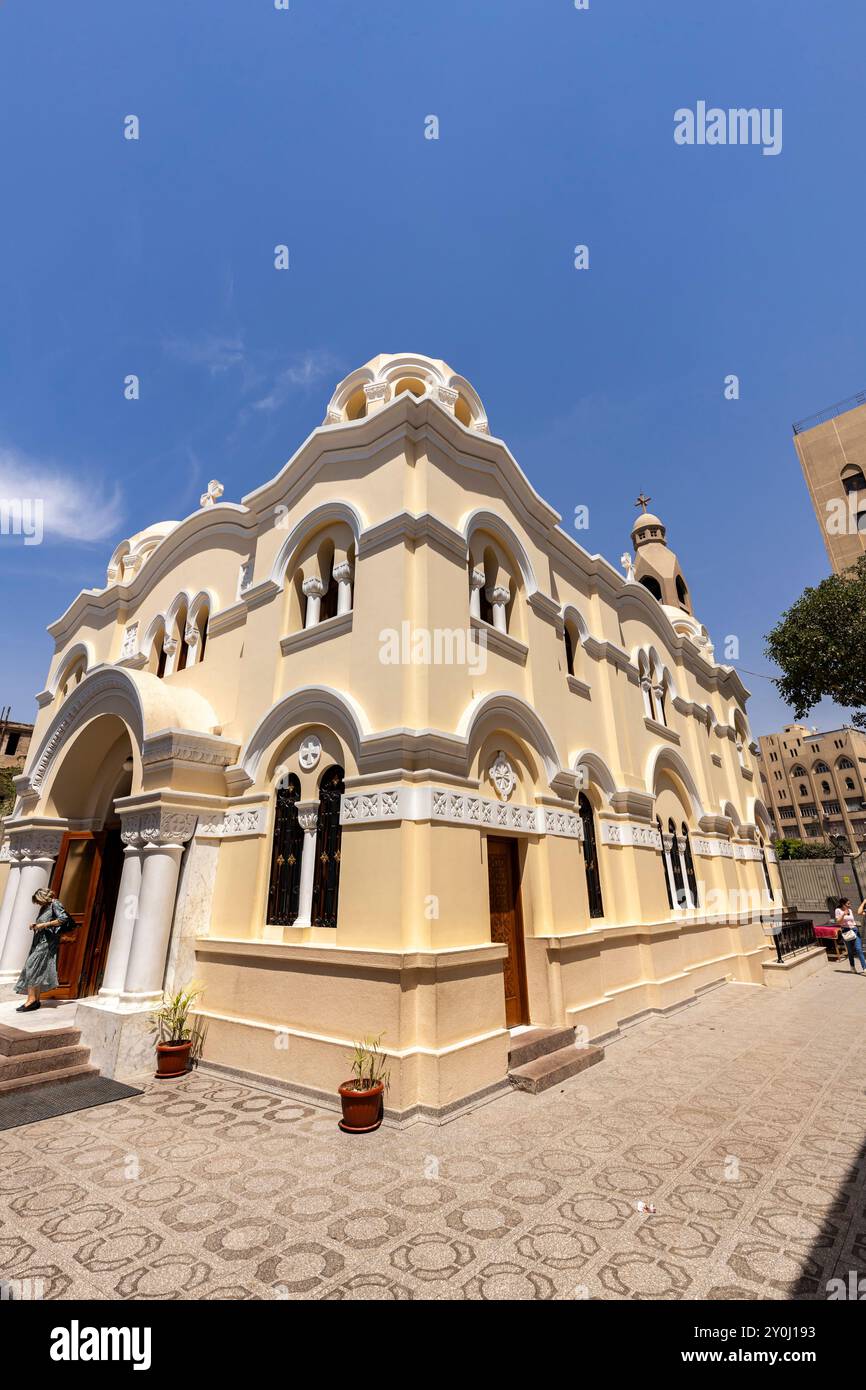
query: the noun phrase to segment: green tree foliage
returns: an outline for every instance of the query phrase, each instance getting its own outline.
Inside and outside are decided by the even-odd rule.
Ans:
[[[817,859],[833,859],[835,853],[833,847],[825,840],[805,842],[797,838],[783,838],[775,841],[774,847],[778,860]]]
[[[0,768],[0,816],[4,816],[10,813],[13,807],[15,795],[11,779],[20,772],[20,768]]]
[[[831,575],[816,586],[807,588],[766,637],[766,654],[784,673],[774,682],[786,703],[794,709],[796,717],[801,719],[825,696],[843,707],[856,709],[851,722],[859,728],[866,728],[866,565],[864,555],[855,565],[838,575]]]

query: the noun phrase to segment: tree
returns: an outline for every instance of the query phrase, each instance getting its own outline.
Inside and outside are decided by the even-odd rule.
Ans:
[[[11,779],[21,771],[19,767],[12,768],[0,768],[0,816],[4,816],[11,812],[14,804],[15,792]]]
[[[784,673],[773,681],[786,703],[794,709],[797,718],[801,719],[825,696],[844,707],[856,709],[851,722],[857,727],[866,729],[866,663],[862,660],[866,646],[866,556],[862,556],[857,563],[842,573],[829,576],[814,587],[807,588],[766,637],[766,654]]]

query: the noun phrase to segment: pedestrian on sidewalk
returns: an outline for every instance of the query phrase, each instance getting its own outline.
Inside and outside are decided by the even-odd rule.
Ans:
[[[40,993],[58,988],[57,961],[61,933],[75,925],[60,901],[54,898],[49,889],[37,889],[31,901],[41,909],[30,929],[34,934],[32,945],[15,987],[15,992],[27,995],[26,1003],[18,1007],[17,1012],[31,1012],[41,1007]]]
[[[851,969],[856,973],[855,958],[855,953],[859,958],[861,966],[861,973],[866,973],[866,961],[859,929],[849,899],[844,898],[839,900],[835,913],[835,920],[846,946]],[[861,913],[866,907],[866,899],[860,906]]]

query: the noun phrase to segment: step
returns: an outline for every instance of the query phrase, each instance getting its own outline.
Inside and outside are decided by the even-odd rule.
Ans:
[[[89,1060],[89,1047],[80,1045],[68,1046],[31,1052],[0,1058],[0,1081],[10,1080],[52,1073],[85,1063]]]
[[[573,1027],[542,1028],[534,1027],[512,1035],[509,1051],[509,1068],[513,1069],[548,1054],[573,1045],[575,1036]]]
[[[508,1076],[512,1084],[518,1089],[537,1094],[558,1084],[603,1060],[605,1050],[596,1044],[578,1048],[573,1045],[545,1054],[509,1071]]]
[[[36,1030],[25,1030],[0,1024],[0,1058],[68,1046],[77,1045],[81,1035],[80,1030],[71,1026]]]
[[[43,1084],[63,1082],[81,1077],[99,1075],[99,1068],[90,1064],[80,1064],[58,1070],[25,1077],[19,1077],[9,1080],[0,1080],[0,1095],[13,1091],[28,1090]]]

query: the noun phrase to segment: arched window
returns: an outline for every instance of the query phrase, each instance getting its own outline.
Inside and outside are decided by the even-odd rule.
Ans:
[[[333,556],[328,567],[327,586],[321,599],[319,615],[319,622],[324,621],[337,615],[338,609],[338,582],[334,575]]]
[[[855,493],[862,490],[866,491],[866,480],[861,468],[854,466],[850,466],[842,471],[841,478],[846,494]]]
[[[855,783],[851,777],[845,777],[845,783],[846,789],[852,792],[856,790]]]
[[[770,877],[763,838],[759,838],[759,843],[765,883],[767,891],[771,900],[774,900],[774,894]]]
[[[504,633],[509,631],[516,587],[512,576],[513,570],[498,546],[491,540],[488,544],[482,534],[478,533],[470,545],[469,572],[470,596],[470,616],[480,619]]]
[[[800,784],[799,789],[799,793],[801,797],[807,797],[809,794],[808,787],[804,784]]]
[[[187,620],[187,604],[183,601],[177,612],[174,624],[174,635],[176,642],[176,653],[172,671],[178,672],[186,669],[189,657],[189,648],[186,634]]]
[[[675,583],[678,597],[681,606],[686,608],[688,604],[688,591],[685,583],[681,575],[677,575]]]
[[[662,599],[662,594],[660,585],[657,579],[649,574],[641,578],[640,582],[660,603]]]
[[[638,668],[645,715],[652,720],[656,720],[656,713],[649,661],[645,652],[641,651],[638,655]]]
[[[299,778],[293,774],[288,777],[286,785],[278,787],[275,800],[274,826],[267,913],[268,924],[291,925],[298,917],[303,839],[303,831],[299,823],[297,807],[301,792]]]
[[[675,823],[671,818],[668,823],[668,832],[670,840],[670,857],[675,899],[677,907],[682,908],[688,906],[688,900],[683,873],[683,869]]]
[[[802,766],[798,765],[792,768],[792,776],[797,777],[803,777],[807,776],[806,770]]]
[[[667,708],[668,678],[665,673],[655,691],[655,698],[658,720],[662,725],[667,726]]]
[[[854,765],[850,758],[843,757],[839,759],[837,764],[838,768],[844,770],[853,769]]]
[[[335,928],[337,921],[341,847],[340,802],[345,789],[343,768],[337,765],[328,769],[321,777],[316,840],[316,854],[311,921],[313,926]]]
[[[589,907],[590,918],[598,918],[604,915],[603,901],[599,869],[593,810],[590,801],[584,793],[579,794],[578,805],[583,831],[583,852]]]
[[[68,694],[80,683],[86,673],[86,659],[81,657],[74,662],[65,676],[60,691],[61,699],[65,699]]]
[[[661,859],[665,882],[666,893],[669,906],[672,910],[674,905],[673,883],[670,856],[665,843],[665,837],[660,817],[656,816],[656,825],[660,837],[661,851]]]
[[[819,773],[828,773],[830,770],[825,761],[818,761],[814,767],[814,772]]]
[[[821,789],[823,794],[829,795],[831,791],[831,787],[828,781],[824,780],[821,784]]]
[[[198,661],[200,662],[204,660],[206,646],[207,643],[209,612],[207,603],[202,603],[199,608],[196,616],[195,625],[198,635]]]
[[[684,821],[681,828],[684,842],[684,849],[683,856],[686,878],[691,900],[690,906],[697,908],[699,904],[699,894],[688,829]]]
[[[572,676],[574,675],[574,648],[571,635],[567,624],[563,631],[563,638],[566,656],[566,665],[567,673]]]

